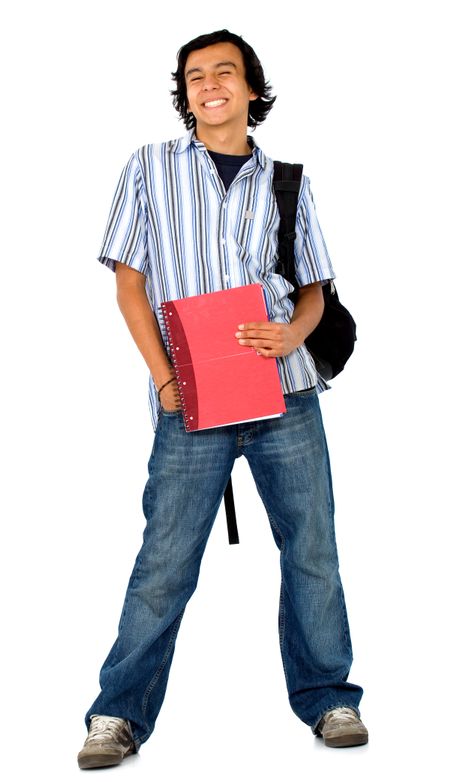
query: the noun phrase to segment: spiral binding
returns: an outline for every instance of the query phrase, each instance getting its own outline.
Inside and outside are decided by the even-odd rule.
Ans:
[[[166,311],[169,303],[163,302],[159,308],[162,315],[164,327],[164,335],[166,339],[166,343],[169,347],[170,358],[175,371],[176,378],[182,409],[185,426],[186,431],[190,431],[190,427],[187,412],[185,399],[182,387],[182,381],[177,362],[169,320],[171,313]]]
[[[163,340],[165,344],[168,344],[168,336],[166,324],[164,319],[163,308],[161,304],[158,308],[158,323]]]

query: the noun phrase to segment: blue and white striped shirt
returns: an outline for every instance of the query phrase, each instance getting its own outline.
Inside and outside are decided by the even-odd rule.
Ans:
[[[290,323],[294,304],[287,297],[292,288],[288,282],[274,271],[278,260],[278,237],[279,215],[272,186],[273,162],[253,143],[253,155],[243,166],[227,191],[207,150],[192,131],[182,138],[164,143],[143,146],[133,154],[122,172],[114,197],[98,260],[114,271],[116,260],[144,274],[149,302],[159,322],[164,341],[163,324],[159,308],[162,301],[196,295],[258,282],[264,286],[270,321]],[[334,278],[334,274],[317,218],[308,177],[303,177],[298,200],[295,249],[296,272],[300,286]],[[303,344],[290,354],[277,359],[283,394],[316,386],[320,391],[328,387],[317,375],[314,362]],[[153,426],[156,427],[160,407],[155,387],[150,377],[149,400]]]

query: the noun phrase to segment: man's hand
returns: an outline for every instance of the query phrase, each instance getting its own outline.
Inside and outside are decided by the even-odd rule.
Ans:
[[[253,348],[260,354],[267,357],[279,357],[287,355],[297,348],[303,341],[302,336],[293,322],[289,324],[272,322],[250,322],[250,323],[239,325],[238,330],[235,335],[238,340],[239,344],[249,346]]]
[[[159,397],[162,408],[167,412],[172,412],[181,410],[181,401],[178,388],[175,377],[175,372],[173,371],[172,375],[173,379],[171,383],[167,383],[162,390]]]
[[[318,282],[300,288],[297,302],[289,324],[274,322],[254,322],[239,325],[236,337],[241,345],[247,345],[253,348],[262,355],[268,357],[278,357],[287,355],[303,344],[307,337],[317,325],[321,319],[324,307],[322,284]]]

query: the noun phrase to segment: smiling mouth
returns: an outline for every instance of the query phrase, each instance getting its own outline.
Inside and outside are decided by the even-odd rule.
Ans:
[[[215,100],[206,102],[202,105],[206,108],[215,108],[219,107],[223,105],[227,102],[227,99],[217,99]]]

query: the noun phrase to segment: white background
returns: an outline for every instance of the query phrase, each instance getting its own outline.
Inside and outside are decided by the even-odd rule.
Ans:
[[[448,620],[447,559],[447,373],[449,129],[448,118],[448,45],[443,2],[361,1],[256,4],[165,3],[18,1],[2,24],[2,307],[2,568],[2,769],[10,765],[9,779],[71,780],[85,774],[164,782],[299,780],[373,781],[426,773],[429,780],[443,780],[448,709],[448,652],[443,638]],[[221,509],[206,552],[197,591],[189,604],[178,639],[166,700],[153,736],[138,755],[114,770],[80,773],[75,757],[85,737],[83,714],[97,694],[98,670],[114,639],[125,588],[144,529],[141,501],[152,437],[147,405],[147,371],[116,306],[114,275],[95,261],[117,179],[130,154],[143,144],[184,135],[168,96],[178,48],[196,35],[225,27],[245,37],[254,47],[279,98],[267,122],[253,134],[268,156],[304,162],[343,300],[358,320],[358,349],[344,373],[321,398],[334,471],[337,533],[355,654],[351,678],[366,688],[361,711],[372,735],[369,747],[337,751],[326,749],[294,715],[288,704],[277,640],[278,554],[244,460],[235,465],[235,492],[242,545],[229,548]]]

